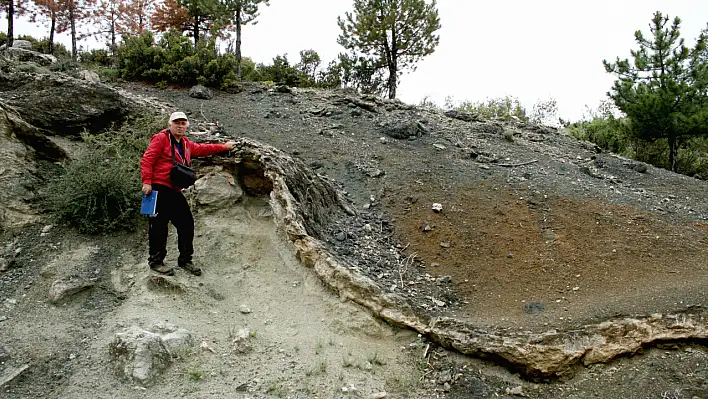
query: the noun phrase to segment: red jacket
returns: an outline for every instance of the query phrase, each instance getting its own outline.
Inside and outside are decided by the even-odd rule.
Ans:
[[[143,156],[140,164],[142,180],[143,184],[159,184],[173,188],[177,188],[172,183],[170,177],[170,171],[173,165],[172,158],[170,134],[166,128],[152,137],[149,145]],[[187,163],[191,165],[191,158],[196,157],[207,156],[228,150],[224,144],[203,144],[195,143],[184,137],[181,138]],[[175,161],[183,164],[184,162],[176,146],[175,149]]]

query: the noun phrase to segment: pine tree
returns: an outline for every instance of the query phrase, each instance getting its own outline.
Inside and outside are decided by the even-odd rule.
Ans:
[[[54,40],[55,34],[63,33],[65,31],[64,26],[58,23],[58,19],[59,5],[57,0],[34,0],[34,11],[30,16],[30,21],[36,23],[37,18],[39,17],[45,20],[49,23],[48,51],[51,55],[54,50]]]
[[[79,37],[78,28],[80,24],[91,16],[92,12],[92,8],[95,4],[95,0],[56,0],[57,8],[57,21],[58,31],[70,30],[72,45],[71,54],[74,61],[78,59],[77,41]]]
[[[120,29],[119,32],[121,35],[138,36],[144,31],[150,29],[150,20],[155,8],[155,0],[124,0],[124,11],[119,15],[118,25]]]
[[[0,14],[5,13],[7,20],[8,24],[7,33],[7,40],[6,44],[8,48],[12,47],[14,39],[14,21],[15,17],[23,15],[27,11],[25,1],[26,0],[0,0]]]
[[[195,47],[202,37],[202,33],[221,30],[228,25],[228,15],[225,7],[217,0],[165,0],[163,3],[157,6],[152,16],[151,21],[153,28],[159,32],[165,32],[169,30],[176,30],[182,32],[190,32],[194,40]]]
[[[236,35],[236,40],[234,48],[237,62],[237,76],[240,81],[242,78],[242,55],[241,51],[242,35],[242,26],[249,24],[256,25],[259,14],[259,6],[264,5],[269,6],[269,0],[222,0],[222,4],[226,7],[230,16]]]
[[[337,18],[342,32],[338,39],[338,43],[352,52],[366,55],[376,60],[376,67],[389,71],[385,87],[391,100],[396,97],[397,82],[398,75],[406,68],[415,69],[415,64],[424,57],[433,53],[439,42],[439,36],[434,33],[441,27],[435,0],[428,3],[424,0],[355,0],[353,13],[346,12],[345,18]]]
[[[636,31],[634,36],[640,49],[631,51],[633,62],[618,57],[614,63],[603,61],[606,71],[619,76],[608,96],[613,99],[618,108],[627,115],[631,122],[632,134],[638,139],[651,142],[660,139],[667,139],[669,147],[669,164],[672,171],[677,171],[677,149],[680,137],[694,135],[703,135],[708,133],[708,102],[706,98],[706,90],[708,79],[705,60],[701,60],[701,54],[705,52],[706,40],[703,34],[692,50],[686,47],[679,31],[681,21],[677,16],[669,26],[669,18],[656,11],[650,25],[651,38],[645,38],[641,31]]]
[[[311,86],[315,84],[317,80],[317,74],[319,67],[321,63],[321,58],[318,53],[314,50],[310,49],[311,50],[304,50],[300,51],[300,62],[295,66],[300,72],[307,80],[306,84]]]
[[[108,46],[113,56],[117,47],[116,40],[122,29],[119,23],[126,11],[126,5],[125,0],[99,0],[98,6],[91,12],[91,18],[94,23],[95,35],[102,36],[108,40]]]

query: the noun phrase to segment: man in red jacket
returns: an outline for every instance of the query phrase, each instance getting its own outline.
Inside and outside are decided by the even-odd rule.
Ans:
[[[177,228],[179,256],[177,265],[197,276],[201,275],[201,269],[195,266],[192,261],[193,250],[194,222],[192,214],[186,199],[181,192],[181,188],[176,187],[169,178],[173,163],[172,145],[174,148],[174,161],[189,166],[193,157],[206,156],[233,149],[237,143],[232,141],[222,144],[197,144],[184,137],[190,124],[184,112],[175,112],[170,115],[168,127],[153,136],[148,147],[141,160],[142,192],[147,195],[154,190],[158,192],[156,212],[156,216],[149,218],[149,265],[152,270],[165,275],[174,275],[173,269],[164,264],[169,221]]]

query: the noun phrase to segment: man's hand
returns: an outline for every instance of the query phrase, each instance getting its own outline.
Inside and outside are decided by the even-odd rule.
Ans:
[[[224,144],[228,150],[231,150],[236,147],[237,143],[234,141],[229,141]]]
[[[152,192],[152,188],[151,184],[143,184],[142,187],[142,192],[146,195],[148,195]]]

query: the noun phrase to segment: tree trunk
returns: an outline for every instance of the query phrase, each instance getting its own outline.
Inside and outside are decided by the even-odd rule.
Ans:
[[[111,26],[111,33],[110,31],[111,37],[111,66],[115,66],[116,62],[115,63],[116,57],[116,48],[117,48],[116,44],[115,23],[115,21]]]
[[[196,47],[199,40],[199,20],[198,16],[194,16],[193,31],[194,43],[195,47]]]
[[[72,46],[72,60],[77,61],[78,59],[76,39],[76,18],[74,6],[69,9],[70,28],[71,32]]]
[[[144,2],[140,1],[137,6],[141,9],[140,10],[138,14],[138,30],[137,34],[140,35],[142,34],[144,27],[144,18],[145,6]]]
[[[53,49],[54,36],[56,27],[56,14],[53,10],[51,13],[51,21],[50,32],[48,42],[48,50],[49,54],[53,54],[54,47]]]
[[[396,99],[397,79],[397,41],[395,25],[391,35],[391,50],[389,66],[389,83],[388,81],[389,89],[389,99]]]
[[[14,36],[14,0],[8,0],[7,17],[8,22],[7,43],[7,47],[9,48],[13,46]]]
[[[671,171],[676,172],[677,170],[677,138],[673,135],[669,135],[668,139],[669,147],[669,162]]]
[[[236,69],[237,67],[237,78],[240,82],[242,79],[242,65],[241,42],[241,26],[242,18],[240,6],[236,11],[236,22],[235,20],[236,28],[236,36],[235,53],[237,64]]]

